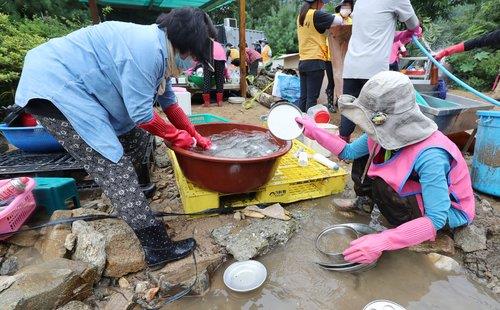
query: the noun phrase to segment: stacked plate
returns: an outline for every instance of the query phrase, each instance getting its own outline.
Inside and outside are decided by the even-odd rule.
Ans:
[[[334,225],[323,230],[318,236],[316,240],[316,249],[329,259],[328,261],[320,262],[315,262],[318,266],[324,269],[333,271],[355,273],[363,272],[375,267],[376,262],[369,264],[351,263],[344,260],[342,253],[345,249],[342,249],[338,251],[329,251],[321,244],[325,244],[325,240],[330,236],[335,236],[337,241],[338,240],[346,239],[341,244],[346,244],[355,239],[367,234],[376,233],[376,231],[365,224],[357,223],[348,223],[344,224]]]

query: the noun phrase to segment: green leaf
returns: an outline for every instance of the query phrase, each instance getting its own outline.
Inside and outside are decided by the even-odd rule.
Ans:
[[[474,55],[474,59],[478,60],[479,61],[484,60],[482,59],[487,59],[489,57],[490,53],[486,51],[482,51]]]

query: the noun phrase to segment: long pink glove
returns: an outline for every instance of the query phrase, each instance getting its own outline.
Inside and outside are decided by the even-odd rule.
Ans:
[[[166,108],[164,111],[166,115],[172,124],[177,128],[182,129],[186,131],[193,137],[194,137],[198,145],[204,149],[208,149],[211,145],[210,139],[204,137],[199,134],[195,129],[194,125],[190,121],[180,106],[176,102]]]
[[[436,234],[435,228],[431,220],[427,217],[422,217],[403,224],[393,229],[389,229],[377,234],[366,235],[355,240],[350,243],[351,246],[343,252],[344,260],[354,263],[359,263],[368,264],[377,260],[381,255],[383,250],[396,250],[419,244],[425,241],[430,240],[434,241]]]
[[[396,32],[394,39],[394,42],[400,41],[404,44],[406,45],[407,44],[412,40],[412,36],[415,35],[420,38],[422,35],[422,28],[419,26],[415,27],[417,28],[412,29],[408,29],[404,31],[400,31]]]
[[[192,136],[187,132],[183,130],[179,130],[170,124],[169,124],[154,111],[152,120],[146,123],[140,124],[139,123],[138,127],[147,131],[154,135],[164,139],[169,142],[174,146],[186,149],[192,147],[196,142]]]
[[[297,123],[301,124],[304,128],[304,135],[309,138],[314,140],[337,156],[342,152],[345,147],[347,143],[337,135],[333,135],[324,129],[317,127],[316,123],[309,117],[305,116],[301,118],[299,116],[295,119]]]
[[[461,42],[461,43],[451,46],[443,50],[436,54],[435,59],[439,61],[440,60],[444,57],[452,55],[456,53],[459,53],[464,52],[465,48],[464,47],[464,42]]]

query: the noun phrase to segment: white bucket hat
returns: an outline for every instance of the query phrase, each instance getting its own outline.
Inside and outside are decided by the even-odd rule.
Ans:
[[[339,99],[339,107],[342,114],[359,126],[374,140],[386,150],[395,150],[424,140],[438,129],[437,125],[421,112],[416,101],[414,88],[410,80],[406,75],[392,71],[384,71],[374,76],[368,80],[362,89],[358,98],[348,95],[342,95]]]

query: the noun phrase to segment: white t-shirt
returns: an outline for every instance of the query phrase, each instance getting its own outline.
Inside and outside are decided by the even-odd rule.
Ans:
[[[413,8],[409,0],[358,0],[354,6],[353,15],[352,35],[348,46],[348,50],[345,58],[343,72],[343,78],[364,79],[368,79],[380,72],[385,71],[389,69],[389,58],[396,28],[396,21],[405,22],[415,15]]]

